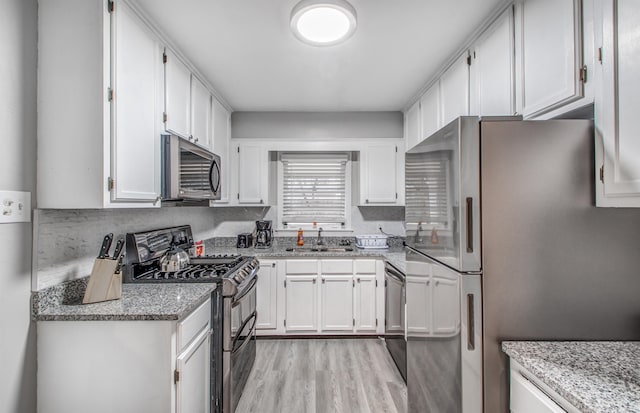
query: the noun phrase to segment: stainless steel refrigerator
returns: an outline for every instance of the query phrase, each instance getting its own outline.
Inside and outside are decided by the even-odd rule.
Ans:
[[[523,121],[515,118],[492,118],[460,117],[406,153],[406,292],[407,380],[409,412],[478,412],[493,413],[508,412],[508,359],[500,350],[500,342],[507,340],[640,340],[640,209],[594,208],[594,123],[586,120]]]

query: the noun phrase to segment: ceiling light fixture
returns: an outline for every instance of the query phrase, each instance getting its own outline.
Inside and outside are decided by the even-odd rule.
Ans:
[[[343,42],[353,35],[356,29],[356,12],[352,5],[345,0],[302,0],[293,8],[290,21],[292,30],[298,39],[308,44],[316,46],[330,46]]]

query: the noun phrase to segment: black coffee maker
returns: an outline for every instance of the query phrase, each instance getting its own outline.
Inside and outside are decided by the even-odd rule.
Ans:
[[[271,247],[272,241],[272,221],[268,220],[262,221],[256,221],[256,241],[255,248],[267,248]]]

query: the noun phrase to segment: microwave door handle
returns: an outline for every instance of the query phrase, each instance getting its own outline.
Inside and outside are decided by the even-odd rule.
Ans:
[[[217,194],[220,187],[221,180],[220,175],[220,169],[218,164],[216,160],[214,159],[213,159],[210,166],[209,171],[209,182],[210,188],[215,196]],[[214,168],[216,169],[217,173],[217,181],[215,187],[214,185],[212,177]]]

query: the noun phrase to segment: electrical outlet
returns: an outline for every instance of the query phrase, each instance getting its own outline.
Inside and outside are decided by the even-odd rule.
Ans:
[[[31,222],[31,192],[13,191],[0,191],[0,223],[8,223]]]

